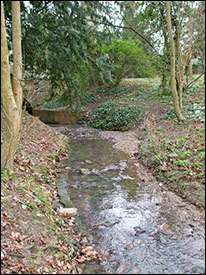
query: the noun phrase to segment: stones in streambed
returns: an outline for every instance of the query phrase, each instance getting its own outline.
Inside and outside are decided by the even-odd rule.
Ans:
[[[56,183],[57,190],[59,197],[60,204],[61,203],[67,208],[72,208],[73,206],[71,201],[68,195],[67,191],[65,187],[66,187],[66,183],[65,179],[58,179],[57,178]]]
[[[170,227],[169,224],[164,223],[160,226],[160,230],[166,230]]]
[[[71,167],[69,166],[65,166],[67,167],[61,167],[56,170],[57,173],[63,173],[71,170]]]
[[[70,216],[74,216],[77,215],[77,208],[61,208],[57,210],[59,211],[58,212],[62,214],[66,214]]]
[[[84,168],[80,168],[80,173],[83,175],[87,175],[91,173],[89,169]]]

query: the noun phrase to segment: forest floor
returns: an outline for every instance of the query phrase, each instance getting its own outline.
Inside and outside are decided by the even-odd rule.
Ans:
[[[68,141],[66,137],[43,123],[39,119],[24,112],[22,127],[22,136],[14,160],[14,168],[15,176],[7,178],[3,170],[1,177],[1,222],[2,226],[1,233],[1,268],[2,274],[68,274],[83,273],[78,264],[93,259],[98,259],[98,255],[84,235],[77,230],[75,217],[61,214],[54,205],[58,198],[55,180],[58,174],[58,168],[63,158],[70,158],[67,154],[67,147]],[[122,135],[117,135],[122,142],[119,146],[125,145],[124,150],[143,164],[162,182],[171,190],[177,193],[186,200],[201,208],[204,208],[205,192],[205,165],[205,123],[191,116],[186,123],[179,123],[169,115],[163,118],[167,111],[172,108],[171,97],[158,94],[157,90],[153,89],[153,83],[139,82],[128,80],[123,84],[131,88],[131,92],[122,96],[122,100],[130,101],[134,104],[144,104],[148,106],[146,116],[140,125]],[[204,106],[204,89],[201,85],[184,95],[184,105],[197,102],[200,106]],[[86,109],[88,118],[93,109],[101,102],[118,98],[119,95],[105,95],[99,94],[97,102],[87,104]],[[2,131],[4,131],[4,121],[2,120]]]
[[[14,161],[14,175],[7,178],[5,172],[1,173],[1,274],[72,274],[81,273],[82,271],[78,264],[91,259],[97,258],[97,254],[82,233],[76,223],[76,217],[71,216],[59,213],[58,208],[54,207],[54,202],[58,202],[58,196],[55,181],[57,175],[59,163],[61,159],[70,157],[66,154],[67,142],[67,138],[53,129],[43,123],[36,117],[23,113],[22,134],[20,144],[17,149]],[[4,120],[2,119],[1,129],[4,131]]]

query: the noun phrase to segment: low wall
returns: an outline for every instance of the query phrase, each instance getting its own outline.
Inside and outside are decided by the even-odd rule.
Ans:
[[[33,109],[32,113],[34,117],[35,116],[38,116],[40,120],[41,120],[46,123],[75,123],[83,116],[84,112],[80,111],[76,112],[73,112],[65,110],[59,110],[41,109]]]

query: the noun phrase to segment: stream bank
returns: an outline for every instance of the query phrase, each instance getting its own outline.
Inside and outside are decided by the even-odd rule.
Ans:
[[[58,172],[59,161],[64,158],[68,158],[67,145],[67,138],[63,135],[47,125],[43,123],[37,118],[23,112],[21,138],[14,160],[14,172],[16,173],[8,178],[5,173],[1,171],[1,256],[1,270],[2,274],[70,274],[83,273],[79,266],[79,261],[83,262],[96,257],[96,255],[90,246],[88,250],[87,240],[84,234],[83,228],[78,218],[59,212],[60,207],[59,198],[57,191],[56,180]],[[2,141],[4,137],[5,122],[3,114],[1,117],[2,126]],[[87,247],[87,254],[82,257],[79,252]]]

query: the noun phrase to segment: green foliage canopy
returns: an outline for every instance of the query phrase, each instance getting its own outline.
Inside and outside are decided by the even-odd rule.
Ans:
[[[82,97],[88,85],[99,83],[112,83],[112,79],[109,70],[110,66],[108,65],[104,55],[99,51],[97,45],[110,40],[111,36],[111,26],[112,12],[115,6],[109,1],[100,2],[98,1],[27,1],[22,4],[22,37],[24,70],[34,77],[39,75],[50,80],[52,86],[51,93],[51,97],[63,91],[63,99],[69,104],[71,108],[78,108],[81,104]],[[5,0],[7,24],[7,29],[11,28],[10,4]],[[9,34],[9,40],[12,39]]]

